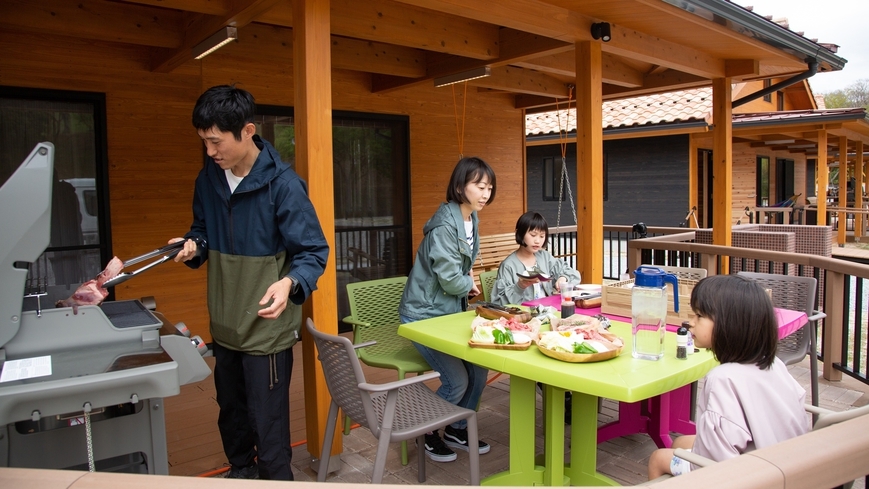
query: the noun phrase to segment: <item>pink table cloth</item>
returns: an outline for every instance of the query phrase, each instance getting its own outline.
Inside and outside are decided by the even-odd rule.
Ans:
[[[691,418],[691,384],[667,393],[641,402],[619,404],[619,420],[607,424],[598,428],[598,443],[617,437],[638,433],[647,433],[660,448],[669,448],[672,443],[671,431],[686,434],[695,434],[695,426]],[[785,309],[775,308],[779,328],[778,332],[780,339],[790,335],[808,322],[807,313]],[[559,294],[536,300],[523,302],[523,306],[545,305],[560,308],[561,299]],[[576,308],[577,313],[592,316],[602,313],[600,307],[586,309]],[[631,318],[607,314],[603,314],[611,320],[630,323]],[[682,325],[667,324],[667,331],[674,332]]]

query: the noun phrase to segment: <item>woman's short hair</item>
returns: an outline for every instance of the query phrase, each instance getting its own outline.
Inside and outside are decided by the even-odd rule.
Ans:
[[[463,157],[457,164],[452,173],[446,193],[446,199],[448,202],[465,203],[470,203],[468,199],[465,195],[465,187],[470,183],[476,183],[481,181],[485,178],[492,187],[489,199],[487,204],[491,204],[494,200],[496,192],[496,179],[494,171],[486,162],[477,157]]]
[[[193,111],[192,120],[193,126],[198,130],[206,131],[214,127],[223,132],[231,132],[239,142],[242,138],[241,131],[249,123],[253,123],[256,109],[255,102],[253,95],[247,91],[231,85],[220,85],[208,89],[198,98]]]
[[[548,223],[542,215],[533,211],[529,211],[520,216],[516,224],[515,239],[518,245],[525,246],[524,239],[527,232],[534,230],[542,230],[545,234],[544,241],[542,246],[545,247],[548,241]]]
[[[754,364],[763,369],[769,368],[774,361],[778,340],[778,325],[772,302],[765,289],[753,279],[737,275],[719,275],[705,278],[699,281],[694,288],[691,295],[691,308],[695,313],[711,319],[714,323],[711,348],[716,358],[722,363],[733,363]]]

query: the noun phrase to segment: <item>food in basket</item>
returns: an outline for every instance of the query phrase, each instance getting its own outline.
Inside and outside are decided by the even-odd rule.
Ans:
[[[589,316],[581,314],[575,314],[565,318],[557,318],[552,320],[552,326],[555,331],[564,332],[571,332],[582,335],[587,340],[608,341],[608,334],[605,327],[597,317]]]
[[[546,355],[563,361],[580,363],[585,362],[596,362],[616,357],[621,353],[624,343],[622,339],[608,332],[598,318],[580,314],[575,314],[565,318],[556,318],[551,321],[553,331],[542,333],[537,343],[539,350]]]
[[[532,319],[525,324],[514,319],[502,318],[491,320],[478,316],[472,322],[471,326],[472,330],[471,341],[475,343],[502,344],[520,344],[529,343],[538,336],[541,322],[537,319]]]
[[[538,343],[539,347],[567,353],[584,354],[589,354],[602,353],[623,347],[619,338],[618,343],[602,337],[599,339],[588,339],[583,334],[571,331],[549,331],[541,334]]]
[[[563,331],[575,330],[579,331],[592,330],[601,330],[601,325],[600,320],[595,317],[577,313],[565,318],[556,318],[552,320],[552,326],[554,330]]]
[[[617,357],[621,353],[623,346],[623,341],[616,336],[609,333],[598,333],[602,337],[598,339],[588,339],[582,333],[574,331],[549,331],[541,334],[537,343],[539,351],[545,355],[559,360],[576,363],[594,362],[606,360]]]

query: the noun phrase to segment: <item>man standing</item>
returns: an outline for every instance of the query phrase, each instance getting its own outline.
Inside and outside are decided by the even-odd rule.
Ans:
[[[208,261],[208,306],[215,361],[214,375],[220,412],[218,422],[224,450],[231,465],[228,478],[293,480],[289,431],[289,387],[293,361],[292,346],[298,341],[302,320],[302,304],[314,290],[327,262],[329,249],[314,208],[307,194],[307,185],[281,158],[273,146],[256,135],[254,97],[247,91],[225,85],[210,88],[197,99],[191,120],[205,146],[208,158],[195,183],[192,226],[184,238],[172,238],[169,243],[187,240],[175,259],[195,269]]]

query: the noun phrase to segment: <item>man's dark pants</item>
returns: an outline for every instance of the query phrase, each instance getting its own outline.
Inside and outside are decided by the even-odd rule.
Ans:
[[[292,349],[270,355],[258,356],[227,349],[214,342],[213,351],[215,358],[214,376],[219,408],[218,426],[227,458],[232,465],[238,467],[250,466],[257,458],[260,479],[293,480],[291,465],[292,452],[290,445],[289,414],[289,386],[293,363]]]

